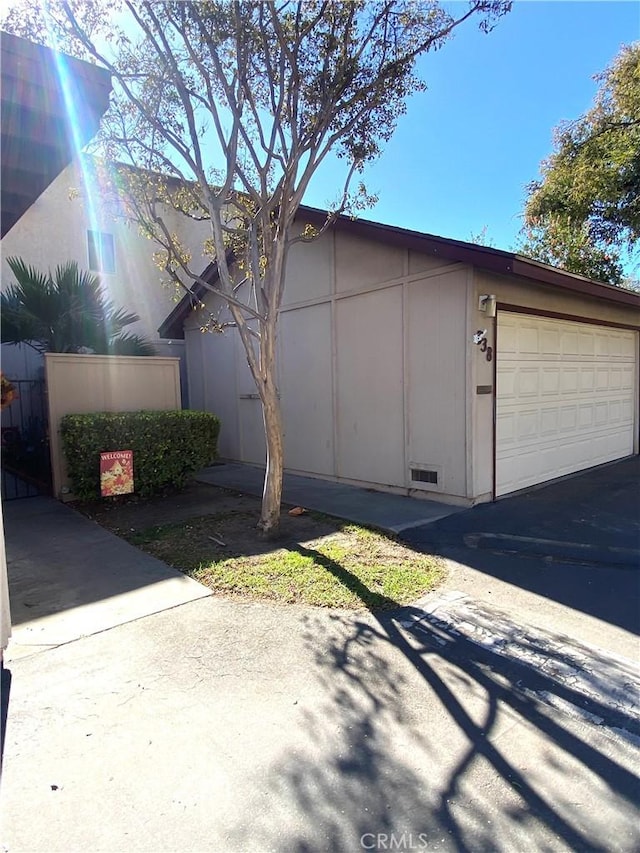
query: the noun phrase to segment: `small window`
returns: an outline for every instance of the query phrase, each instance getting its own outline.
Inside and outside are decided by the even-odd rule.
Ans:
[[[88,252],[89,267],[92,271],[110,274],[115,274],[115,252],[113,235],[109,233],[87,230]]]

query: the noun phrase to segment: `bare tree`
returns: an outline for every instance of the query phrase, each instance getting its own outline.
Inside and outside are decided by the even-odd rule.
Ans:
[[[416,74],[416,61],[423,53],[441,48],[457,27],[474,16],[486,32],[512,3],[486,0],[453,5],[457,17],[437,2],[402,0],[339,0],[186,2],[77,0],[50,4],[40,32],[53,32],[75,53],[88,55],[111,71],[116,96],[103,133],[109,156],[139,167],[127,173],[131,211],[162,248],[162,265],[175,282],[203,285],[222,298],[239,333],[262,405],[267,451],[267,462],[260,526],[268,535],[278,529],[283,473],[282,419],[275,374],[277,323],[284,287],[288,253],[293,243],[316,239],[344,209],[360,209],[372,202],[359,178],[366,164],[378,157],[393,133],[410,95],[425,86]],[[331,152],[344,162],[344,181],[334,207],[321,227],[296,225],[295,219],[311,179]],[[204,281],[165,219],[167,207],[211,224],[207,250],[217,265],[217,279]]]

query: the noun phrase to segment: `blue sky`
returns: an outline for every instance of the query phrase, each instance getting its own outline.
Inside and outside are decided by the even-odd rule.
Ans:
[[[513,249],[520,229],[527,184],[538,176],[541,161],[552,152],[552,130],[563,120],[576,119],[591,106],[598,86],[593,77],[610,63],[623,44],[640,39],[640,4],[634,0],[515,0],[512,11],[488,35],[480,32],[474,20],[467,21],[441,50],[423,57],[418,68],[429,89],[413,97],[382,157],[365,171],[367,189],[379,195],[378,205],[359,214],[364,218],[467,241],[486,228],[486,238],[498,248]],[[325,209],[339,196],[344,176],[344,164],[334,158],[321,167],[305,198],[305,203]],[[444,2],[457,15],[467,2]],[[16,0],[0,0],[7,7]]]
[[[640,4],[633,2],[539,2],[535,0],[516,0],[513,9],[488,36],[480,32],[472,20],[440,51],[422,58],[420,69],[429,90],[413,98],[382,158],[366,170],[366,187],[380,195],[378,205],[360,215],[368,219],[463,240],[487,227],[487,236],[497,248],[512,249],[519,231],[526,184],[537,177],[540,161],[552,151],[552,129],[562,120],[576,118],[591,106],[597,85],[592,76],[607,67],[622,45],[640,38]],[[342,173],[332,164],[324,169],[304,200],[309,204],[323,208],[332,200],[326,189],[328,183],[338,188]]]

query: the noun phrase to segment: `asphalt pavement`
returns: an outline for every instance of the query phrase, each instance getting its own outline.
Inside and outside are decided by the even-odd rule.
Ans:
[[[408,529],[399,534],[410,546],[450,559],[450,585],[481,600],[501,606],[550,629],[559,627],[571,636],[637,659],[640,650],[637,637],[640,627],[640,457],[634,457],[512,497],[457,513],[433,523]]]

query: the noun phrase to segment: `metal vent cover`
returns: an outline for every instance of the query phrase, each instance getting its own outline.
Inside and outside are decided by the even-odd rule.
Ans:
[[[438,474],[437,470],[412,468],[410,470],[412,481],[437,485],[438,483]]]

